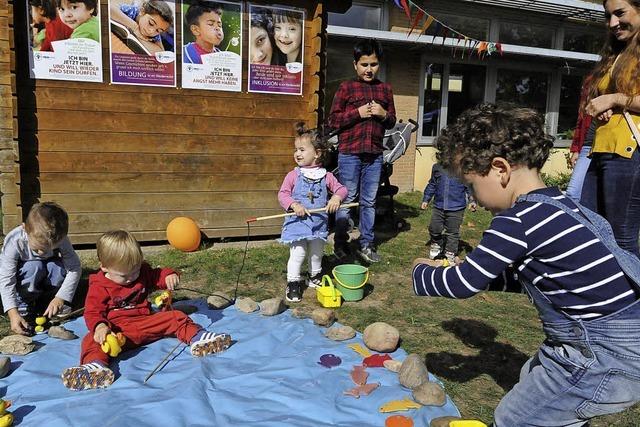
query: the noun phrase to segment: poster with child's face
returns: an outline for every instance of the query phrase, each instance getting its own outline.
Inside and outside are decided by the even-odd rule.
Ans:
[[[304,45],[304,33],[305,11],[300,9],[270,7],[250,5],[249,52],[249,92],[254,92],[297,95],[302,95]]]
[[[182,5],[182,87],[187,88],[241,92],[242,83],[242,4],[224,1],[185,0]]]
[[[175,11],[175,0],[108,0],[109,12],[109,36],[111,71],[111,82],[117,84],[176,87],[176,60],[174,35]]]
[[[32,78],[77,81],[102,82],[102,61],[99,12],[100,6],[99,0],[26,0],[28,22],[27,26],[29,45],[30,74]]]

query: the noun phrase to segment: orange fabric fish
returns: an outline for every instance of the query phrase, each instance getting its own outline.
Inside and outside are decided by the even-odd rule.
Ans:
[[[365,385],[369,374],[366,372],[365,367],[361,365],[356,365],[358,366],[354,366],[351,372],[351,377],[355,384],[360,386]]]
[[[358,398],[362,395],[368,395],[380,386],[380,383],[368,383],[370,384],[359,385],[352,389],[343,392],[344,395],[354,396],[352,397]]]

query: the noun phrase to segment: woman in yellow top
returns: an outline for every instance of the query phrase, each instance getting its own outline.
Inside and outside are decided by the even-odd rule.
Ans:
[[[640,121],[640,0],[604,0],[605,15],[609,34],[601,52],[601,59],[594,71],[594,77],[590,92],[590,100],[586,107],[586,112],[597,119],[595,137],[591,154],[592,160],[585,178],[581,199],[582,204],[604,216],[610,223],[618,245],[640,257],[638,242],[640,227],[640,153],[630,127],[624,116],[625,110],[629,113],[636,128]]]

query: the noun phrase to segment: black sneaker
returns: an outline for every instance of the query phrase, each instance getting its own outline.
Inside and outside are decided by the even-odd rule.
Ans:
[[[346,245],[342,244],[338,244],[334,245],[334,256],[340,261],[344,260],[345,259],[349,256],[349,253]]]
[[[310,288],[317,288],[321,286],[322,280],[322,275],[323,274],[319,273],[315,275],[310,277],[307,282],[307,286]]]
[[[372,247],[366,246],[359,250],[359,255],[366,261],[370,263],[376,263],[381,261],[381,258]]]
[[[300,302],[302,298],[303,286],[304,282],[300,281],[296,281],[292,282],[288,282],[286,288],[286,300],[290,302]]]

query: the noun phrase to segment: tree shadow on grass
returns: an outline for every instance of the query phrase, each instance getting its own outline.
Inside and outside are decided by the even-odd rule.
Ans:
[[[518,382],[521,368],[529,357],[511,345],[494,341],[498,332],[488,324],[476,320],[455,318],[441,323],[443,329],[456,335],[466,346],[476,350],[472,356],[449,352],[429,353],[426,357],[426,362],[430,372],[439,377],[461,383],[467,382],[484,374],[489,375],[503,390],[508,391]]]

